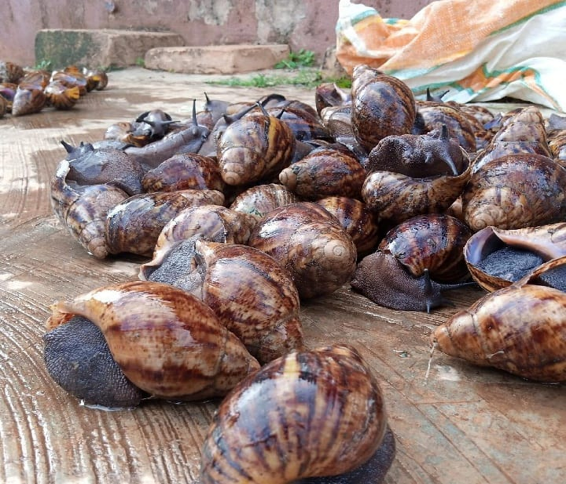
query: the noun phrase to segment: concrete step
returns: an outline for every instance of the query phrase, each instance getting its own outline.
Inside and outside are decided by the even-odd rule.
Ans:
[[[132,66],[140,63],[148,50],[158,47],[164,47],[184,45],[184,39],[178,34],[167,32],[154,32],[146,31],[101,29],[103,30],[75,29],[44,29],[37,32],[35,39],[35,52],[36,64],[43,62],[49,62],[52,69],[60,68],[73,64],[97,68],[122,67]]]
[[[288,57],[290,52],[288,45],[280,44],[259,45],[247,44],[239,44],[236,45],[196,46],[174,47],[158,47],[148,50],[145,56],[145,67],[149,69],[163,70],[171,72],[194,74],[232,74],[243,73],[273,68],[276,63]]]

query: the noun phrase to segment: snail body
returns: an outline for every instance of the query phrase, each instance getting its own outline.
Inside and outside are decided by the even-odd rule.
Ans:
[[[143,281],[138,281],[100,288],[67,302],[61,301],[52,306],[52,314],[47,323],[47,329],[52,330],[67,322],[75,315],[83,316],[98,326],[104,335],[112,356],[129,380],[140,389],[156,397],[179,400],[191,400],[211,397],[225,394],[247,374],[259,368],[259,364],[247,351],[240,341],[221,324],[211,309],[195,297],[181,290],[165,284]]]
[[[379,384],[370,369],[355,349],[344,345],[337,345],[306,352],[294,352],[271,362],[239,384],[222,403],[205,439],[201,463],[201,483],[206,484],[251,483],[264,484],[283,484],[309,477],[333,476],[355,469],[367,461],[380,445],[384,437],[386,426],[386,412]]]

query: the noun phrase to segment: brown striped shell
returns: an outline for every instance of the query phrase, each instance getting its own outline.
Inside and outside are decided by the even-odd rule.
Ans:
[[[365,65],[359,65],[354,68],[352,86],[352,126],[355,137],[368,152],[382,139],[391,135],[409,134],[416,118],[416,109],[415,100],[411,90],[404,82],[392,76],[383,74],[376,70]]]
[[[223,194],[215,190],[183,190],[172,192],[157,192],[135,195],[115,206],[108,214],[106,224],[106,238],[109,249],[112,254],[116,254],[124,252],[147,256],[151,256],[154,250],[158,238],[164,226],[183,209],[192,206],[208,204],[222,204],[224,200]]]
[[[340,150],[329,148],[317,148],[300,160],[281,171],[279,175],[279,181],[291,191],[306,200],[314,200],[328,196],[341,196],[355,198],[359,198],[361,189],[366,176],[366,171],[355,158]]]
[[[566,224],[562,222],[554,224],[510,230],[505,230],[490,226],[478,231],[469,239],[464,248],[464,257],[470,273],[476,282],[484,289],[490,292],[509,286],[515,281],[510,277],[506,277],[501,274],[490,273],[482,268],[481,264],[488,257],[496,257],[496,252],[504,248],[509,247],[528,252],[539,256],[543,262],[566,255]],[[509,263],[518,266],[518,262],[516,258]]]
[[[448,215],[436,214],[427,214],[408,219],[389,231],[380,243],[377,249],[387,254],[392,254],[414,277],[421,277],[427,269],[431,278],[439,282],[455,282],[460,280],[468,274],[463,252],[464,245],[472,234],[471,230],[463,223],[457,219]]]
[[[311,298],[331,293],[349,281],[355,271],[357,254],[355,244],[334,216],[316,203],[301,202],[274,209],[260,221],[251,234],[248,244],[265,252],[271,256],[290,272],[302,298]]]
[[[316,202],[337,218],[341,225],[351,237],[357,249],[358,257],[365,255],[374,249],[379,239],[378,225],[374,213],[362,202],[356,199],[345,197],[326,197]]]
[[[237,186],[250,184],[277,173],[289,164],[293,156],[295,141],[292,131],[284,122],[274,117],[259,113],[251,113],[229,125],[224,132],[218,142],[217,149],[217,154],[221,175],[226,184]]]
[[[140,267],[140,279],[149,279],[149,275],[159,267],[177,245],[183,241],[196,236],[208,241],[224,243],[246,244],[257,221],[253,216],[247,214],[234,211],[219,205],[201,205],[183,209],[164,226],[157,240],[152,260]]]
[[[36,113],[42,110],[46,103],[47,99],[45,94],[42,88],[38,88],[32,85],[24,84],[26,85],[20,84],[16,91],[12,105],[12,116],[19,116]]]
[[[5,82],[17,84],[25,74],[24,69],[20,65],[7,61],[0,61],[0,82]]]
[[[299,202],[300,201],[297,195],[290,191],[285,186],[278,184],[264,184],[249,188],[237,196],[230,205],[230,209],[254,216],[257,220],[261,220],[266,214],[279,207]]]
[[[1,94],[0,97],[0,118],[2,118],[7,111],[8,107],[8,102]]]
[[[432,340],[443,353],[460,358],[477,365],[494,367],[533,380],[552,382],[566,382],[566,293],[554,288],[529,284],[519,286],[513,285],[488,294],[467,309],[456,314],[447,322],[438,327],[433,333]]]
[[[64,85],[70,88],[75,87],[79,87],[80,96],[84,96],[87,92],[87,80],[83,74],[79,71],[71,70],[71,72],[59,71],[53,71],[51,77],[51,81],[59,81]]]
[[[102,259],[108,255],[110,250],[106,241],[106,218],[109,211],[128,198],[128,194],[113,185],[101,184],[84,186],[70,185],[66,182],[70,167],[68,160],[61,161],[51,182],[51,203],[54,211],[61,222],[87,251],[97,258]]]
[[[78,100],[80,96],[79,88],[75,86],[70,88],[65,86],[59,82],[51,82],[45,87],[44,91],[46,95],[48,104],[49,104],[57,109],[64,110],[72,108]]]
[[[519,154],[490,161],[473,174],[462,195],[464,220],[474,232],[491,225],[503,229],[514,229],[553,223],[562,220],[566,214],[565,188],[566,184],[566,170],[549,158],[540,155],[528,154]]]
[[[183,284],[182,289],[190,292],[207,304],[214,311],[221,323],[239,338],[251,354],[263,364],[294,350],[302,349],[303,345],[302,328],[299,316],[299,295],[289,273],[285,270],[272,258],[260,250],[245,245],[211,242],[196,238],[186,242],[192,246],[188,251],[195,261],[186,265],[186,270],[182,276]],[[163,281],[177,286],[176,282],[167,280],[171,271],[166,270],[158,275],[164,277]],[[161,280],[154,277],[159,273],[155,272],[149,276],[150,280]]]
[[[292,107],[283,102],[281,106],[277,106],[265,109],[270,115],[278,118],[289,126],[296,140],[301,141],[307,141],[315,139],[321,139],[329,141],[333,141],[333,137],[325,126],[321,122],[316,114],[297,107]]]
[[[86,317],[99,327],[103,333],[113,357],[129,380],[139,388],[157,397],[178,400],[195,400],[224,395],[246,376],[259,368],[259,364],[248,352],[239,340],[222,325],[212,310],[197,298],[170,285],[144,281],[139,281],[98,288],[71,301],[60,301],[52,306],[52,314],[47,323],[47,329],[51,330],[67,322],[75,315]]]
[[[394,223],[399,223],[414,216],[429,213],[441,213],[453,204],[461,194],[470,177],[470,166],[458,176],[443,176],[427,178],[413,178],[402,174],[385,171],[375,171],[367,176],[361,191],[362,198],[369,208],[377,213],[379,220],[388,220]]]
[[[170,191],[190,189],[205,189],[222,191],[224,187],[224,183],[222,179],[218,165],[212,158],[199,155],[195,153],[183,153],[174,155],[146,173],[142,181],[142,185],[146,192],[162,191]]]
[[[283,484],[309,477],[335,476],[357,468],[370,459],[383,441],[387,417],[382,393],[378,383],[370,368],[354,348],[343,344],[305,352],[295,352],[271,362],[255,374],[241,382],[222,403],[205,439],[201,463],[201,484],[237,483],[242,484]]]

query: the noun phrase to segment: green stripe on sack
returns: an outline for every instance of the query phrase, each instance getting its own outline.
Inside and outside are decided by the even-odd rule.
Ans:
[[[561,1],[551,5],[547,6],[540,9],[512,23],[493,32],[488,35],[493,36],[505,31],[527,21],[528,20],[537,15],[543,14],[562,7],[566,6],[566,1]]]

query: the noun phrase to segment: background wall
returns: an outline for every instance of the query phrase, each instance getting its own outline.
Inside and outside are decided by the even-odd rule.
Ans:
[[[99,29],[107,28],[173,31],[183,36],[187,45],[200,45],[246,43],[288,43],[292,50],[306,49],[314,51],[321,56],[328,47],[335,45],[334,29],[338,15],[338,0],[73,0],[2,0],[2,26],[0,30],[0,59],[27,65],[34,65],[34,41],[37,30],[48,28]],[[410,18],[431,0],[363,0],[354,3],[363,3],[377,9],[383,17]]]

